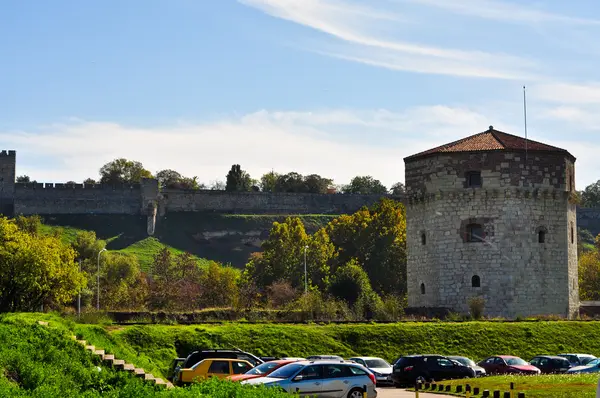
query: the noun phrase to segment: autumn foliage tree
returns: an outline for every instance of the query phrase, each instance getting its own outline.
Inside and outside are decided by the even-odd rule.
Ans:
[[[32,233],[20,229],[15,221],[0,217],[0,312],[26,311],[39,310],[43,304],[50,305],[62,305],[70,302],[86,282],[83,274],[79,272],[78,266],[74,262],[75,252],[70,246],[63,243],[59,238]]]

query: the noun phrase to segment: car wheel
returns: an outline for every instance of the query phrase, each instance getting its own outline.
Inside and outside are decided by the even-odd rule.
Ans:
[[[354,388],[348,393],[347,398],[363,398],[363,390],[359,388]]]

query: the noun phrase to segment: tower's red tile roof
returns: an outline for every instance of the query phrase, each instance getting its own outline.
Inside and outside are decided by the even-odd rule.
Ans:
[[[529,151],[556,152],[560,152],[571,158],[575,159],[569,152],[563,149],[521,137],[495,130],[491,125],[489,130],[422,152],[410,156],[404,159],[409,160],[434,154],[458,152],[492,151],[501,150],[508,150],[523,151],[526,149]]]

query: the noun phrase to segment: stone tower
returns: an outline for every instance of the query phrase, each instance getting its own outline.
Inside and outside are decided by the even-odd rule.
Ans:
[[[7,151],[3,149],[0,153],[0,214],[9,216],[13,216],[14,206],[14,195],[16,172],[16,152],[12,150]]]
[[[461,313],[468,313],[470,297],[483,297],[485,301],[484,315],[512,318],[523,316],[551,314],[572,317],[577,314],[579,305],[578,286],[576,210],[573,200],[575,191],[574,168],[575,158],[565,150],[498,131],[491,126],[487,131],[405,158],[405,180],[407,192],[407,238],[408,252],[407,275],[409,307],[448,308]]]

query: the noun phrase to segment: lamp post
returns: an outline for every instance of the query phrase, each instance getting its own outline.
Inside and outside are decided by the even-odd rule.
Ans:
[[[98,312],[100,308],[100,254],[108,249],[104,248],[98,253],[97,262],[97,308]]]
[[[304,250],[304,268],[305,290],[305,294],[307,294],[307,254],[308,245],[305,245]]]

